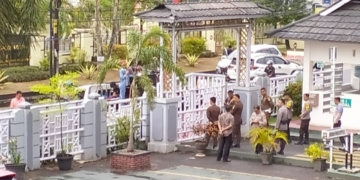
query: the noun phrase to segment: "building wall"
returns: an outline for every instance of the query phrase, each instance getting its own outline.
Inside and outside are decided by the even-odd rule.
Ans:
[[[350,73],[344,75],[348,81],[352,85],[352,89],[359,90],[360,86],[360,79],[354,76],[355,71],[354,70],[356,65],[360,65],[360,44],[337,43],[329,42],[309,41],[305,41],[304,58],[303,67],[304,65],[303,88],[303,93],[315,93],[320,95],[319,106],[314,108],[311,114],[311,120],[310,124],[320,126],[331,126],[332,122],[332,114],[328,112],[323,113],[323,108],[330,105],[323,105],[323,97],[324,92],[315,91],[312,86],[313,79],[312,73],[312,69],[313,63],[318,61],[322,61],[326,63],[331,63],[329,60],[329,47],[337,47],[337,63],[344,63],[344,71],[350,71]],[[352,103],[351,107],[345,108],[343,116],[341,120],[344,128],[351,129],[359,129],[360,125],[354,118],[357,114],[357,109],[360,105],[360,95],[352,93],[344,93],[339,97],[342,99],[350,99]]]

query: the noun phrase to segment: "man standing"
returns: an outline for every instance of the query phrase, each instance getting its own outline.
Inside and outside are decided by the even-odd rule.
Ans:
[[[267,127],[268,125],[270,116],[274,107],[274,104],[271,97],[267,95],[266,90],[265,88],[261,88],[261,93],[262,97],[261,102],[261,110],[265,113],[267,122]]]
[[[126,68],[126,61],[122,61],[121,64],[121,69],[119,71],[119,77],[120,81],[119,85],[120,93],[120,99],[125,99],[126,91],[126,87],[128,86],[129,82],[128,70]]]
[[[233,147],[237,147],[240,148],[241,134],[241,127],[242,121],[241,117],[243,108],[243,105],[241,101],[240,100],[240,96],[237,94],[235,94],[232,99],[233,104],[232,108],[231,113],[234,117],[234,123],[232,132],[233,140]]]
[[[278,103],[279,110],[278,110],[277,114],[277,118],[275,128],[275,130],[277,130],[284,133],[287,133],[287,128],[288,114],[288,110],[285,106],[285,101],[284,99],[280,99]],[[280,150],[277,154],[284,155],[284,151],[286,143],[283,139],[279,139],[280,143],[279,141],[280,146]]]
[[[220,106],[219,108],[216,104],[216,99],[215,97],[211,97],[210,100],[210,107],[208,107],[207,112],[207,117],[211,124],[212,128],[218,128],[218,120],[220,113]],[[206,141],[209,143],[211,137],[213,137],[213,149],[217,146],[217,138],[207,134],[206,137]]]
[[[275,68],[273,66],[273,62],[274,61],[270,60],[268,61],[267,62],[267,66],[264,71],[267,75],[269,78],[274,77],[276,76],[275,72]]]
[[[260,106],[254,106],[253,110],[254,110],[250,118],[250,122],[251,128],[265,127],[266,125],[266,117],[264,113],[260,111]],[[258,144],[255,149],[255,153],[258,154],[262,152],[263,150],[263,148],[261,144]]]
[[[17,91],[16,94],[15,98],[12,99],[10,103],[10,107],[11,109],[16,108],[18,108],[18,105],[23,102],[25,102],[25,100],[22,96],[22,92],[21,91]]]
[[[289,125],[292,119],[293,113],[293,102],[289,95],[286,92],[283,97],[285,101],[286,104],[285,105],[288,110],[288,117],[289,115],[288,119],[287,128],[288,126],[287,132],[288,142],[291,143],[290,130]]]
[[[233,91],[231,90],[228,91],[228,96],[225,101],[224,104],[225,105],[230,105],[230,103],[233,97]]]
[[[299,136],[299,140],[295,145],[309,144],[309,127],[310,117],[310,113],[312,110],[312,108],[308,100],[309,98],[309,94],[304,94],[303,98],[304,100],[304,105],[301,112],[300,116],[301,120]],[[305,139],[303,142],[303,137],[305,134]]]
[[[334,122],[333,127],[336,128],[340,128],[341,126],[341,119],[343,112],[343,107],[340,103],[340,99],[339,97],[335,97],[334,99],[335,107],[335,112],[333,114],[333,124]],[[344,137],[340,137],[339,139],[343,146],[343,149],[346,149],[346,145]]]
[[[232,114],[230,112],[232,108],[233,107],[229,105],[225,105],[225,108],[226,112],[220,115],[219,118],[219,127],[220,141],[217,156],[217,161],[219,161],[223,158],[223,162],[230,162],[230,160],[228,159],[231,146],[232,136],[232,127],[234,123],[234,118]]]

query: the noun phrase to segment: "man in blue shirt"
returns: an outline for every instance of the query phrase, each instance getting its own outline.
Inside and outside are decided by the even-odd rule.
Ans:
[[[337,97],[335,99],[334,97],[335,108],[335,112],[333,114],[333,125],[334,123],[333,127],[336,128],[340,128],[341,126],[341,119],[343,112],[343,107],[340,103],[340,99],[341,98]],[[343,150],[344,148],[345,150],[346,146],[345,142],[344,137],[340,137],[339,139],[343,146]]]
[[[128,70],[126,68],[126,60],[124,63],[122,60],[121,65],[122,66],[120,70],[119,69],[119,74],[120,84],[119,82],[120,96],[119,94],[120,99],[125,99],[126,89],[126,88],[128,85],[129,81]]]

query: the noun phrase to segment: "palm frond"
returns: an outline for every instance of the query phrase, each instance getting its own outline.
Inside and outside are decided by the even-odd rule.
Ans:
[[[265,152],[270,152],[273,150],[277,149],[278,145],[277,141],[281,139],[285,141],[287,144],[287,136],[285,133],[271,129],[267,128],[258,127],[251,129],[247,136],[250,137],[250,142],[252,145],[254,150],[256,149],[257,145],[262,145],[264,149]]]

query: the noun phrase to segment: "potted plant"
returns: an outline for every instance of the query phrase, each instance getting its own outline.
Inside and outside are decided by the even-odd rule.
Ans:
[[[207,124],[198,124],[193,126],[192,129],[193,133],[196,135],[201,136],[201,138],[195,141],[195,147],[197,151],[196,156],[197,157],[204,157],[206,156],[204,153],[209,143],[210,137],[214,137],[217,138],[219,134],[219,130],[218,127],[210,123],[205,123]]]
[[[33,92],[37,92],[43,94],[49,95],[52,97],[49,101],[53,102],[58,103],[58,109],[51,109],[43,113],[50,114],[50,113],[59,114],[60,112],[60,123],[58,124],[63,124],[63,114],[66,109],[65,105],[62,102],[76,99],[79,92],[76,86],[72,84],[76,82],[76,78],[80,77],[79,73],[71,72],[67,72],[63,75],[57,74],[50,78],[50,82],[49,85],[39,84],[32,86],[31,89]],[[73,155],[69,154],[72,148],[66,147],[64,146],[63,135],[63,129],[60,125],[60,137],[62,140],[60,144],[61,146],[60,152],[59,150],[55,150],[57,154],[56,157],[58,164],[59,169],[64,171],[71,170],[72,167]]]
[[[5,163],[5,167],[7,171],[8,170],[14,172],[16,175],[16,180],[23,180],[24,178],[26,164],[20,162],[21,158],[21,155],[19,151],[18,153],[18,148],[16,139],[13,138],[8,141],[9,147],[9,152],[10,158],[8,158],[8,161],[12,162],[10,163]]]
[[[325,171],[327,167],[326,161],[329,157],[329,152],[324,149],[324,145],[319,143],[313,143],[307,148],[305,148],[305,154],[310,157],[313,163],[314,167],[313,167],[315,171]]]
[[[273,153],[274,149],[276,152],[278,145],[278,140],[282,139],[283,140],[287,143],[287,137],[286,133],[285,133],[268,128],[256,127],[257,128],[252,128],[249,133],[248,136],[250,139],[250,143],[252,146],[254,150],[255,150],[258,145],[262,145],[264,151],[260,153],[260,156],[263,164],[267,165],[272,164],[273,160]]]

